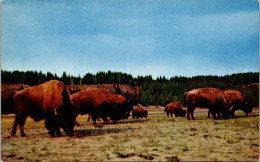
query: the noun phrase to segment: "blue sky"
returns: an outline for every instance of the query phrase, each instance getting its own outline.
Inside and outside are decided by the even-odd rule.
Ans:
[[[135,77],[139,75],[151,75],[155,78],[159,76],[164,76],[168,78],[178,75],[185,76],[208,75],[222,75],[245,72],[259,72],[259,9],[257,0],[109,0],[105,1],[101,0],[45,0],[41,1],[31,0],[4,0],[1,7],[1,68],[5,70],[29,70],[55,73],[60,76],[65,70],[68,74],[82,76],[89,72],[94,74],[99,71],[113,71],[129,73]]]

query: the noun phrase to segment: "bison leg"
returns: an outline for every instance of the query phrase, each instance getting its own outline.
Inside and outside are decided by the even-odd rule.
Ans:
[[[210,117],[210,113],[211,113],[209,108],[208,113],[208,117]]]
[[[14,122],[11,134],[13,137],[16,133],[18,124],[19,124],[21,135],[23,137],[27,136],[26,135],[24,132],[24,126],[26,119],[28,115],[24,114],[23,115],[19,115],[17,114]]]
[[[173,113],[170,113],[171,117],[173,117]]]
[[[195,120],[194,113],[195,107],[187,107],[187,119],[190,120],[190,116],[191,114],[191,118],[194,120]]]
[[[167,113],[167,117],[169,117],[169,112],[165,112]]]
[[[19,117],[16,115],[15,121],[14,121],[12,130],[11,135],[14,136],[15,136],[17,129],[17,127],[19,123]]]
[[[56,132],[57,137],[62,137],[64,135],[62,135],[59,127],[58,129],[57,127]]]
[[[195,108],[191,107],[193,108],[187,107],[187,119],[190,120],[190,116],[191,114],[191,118],[194,120],[195,120],[194,113]]]
[[[55,137],[55,131],[57,136],[62,136],[61,131],[60,133],[60,128],[58,124],[58,122],[56,118],[57,117],[47,117],[45,120],[45,125],[47,129],[48,129],[51,136],[51,137]]]
[[[96,124],[96,115],[93,113],[91,116],[93,123],[94,124]]]
[[[87,121],[90,122],[91,114],[88,114],[88,118]]]
[[[217,119],[216,116],[216,111],[215,110],[217,109],[213,108],[210,110],[213,117],[213,119]]]
[[[55,137],[55,131],[52,125],[51,126],[51,121],[49,119],[45,119],[45,125],[47,129],[48,131],[49,129],[49,135],[50,133],[51,137]]]
[[[195,120],[194,113],[195,108],[193,108],[191,112],[191,116],[193,120]]]
[[[19,125],[22,138],[23,137],[27,136],[26,135],[24,132],[24,126],[27,116],[26,114],[25,116],[21,117],[20,120]]]
[[[77,122],[79,121],[75,120],[75,125],[78,126],[82,126]]]
[[[117,119],[112,119],[112,120],[114,124],[117,123]]]
[[[187,110],[187,119],[190,120],[190,111],[188,107]]]
[[[106,124],[108,123],[108,120],[106,116],[101,116],[102,120],[103,118],[104,124]],[[98,116],[97,120],[98,118],[98,121],[100,121]]]
[[[218,117],[217,115],[218,119],[221,119],[221,115],[220,112],[217,112]]]

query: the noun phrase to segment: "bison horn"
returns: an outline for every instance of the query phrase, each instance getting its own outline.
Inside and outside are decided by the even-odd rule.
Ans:
[[[60,114],[62,109],[62,105],[58,106],[55,110],[55,115],[56,115]]]

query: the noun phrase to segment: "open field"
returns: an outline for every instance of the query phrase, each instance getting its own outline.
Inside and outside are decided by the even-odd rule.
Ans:
[[[206,114],[194,114],[197,120],[193,121],[189,121],[185,118],[167,118],[166,115],[154,116],[150,116],[146,119],[137,119],[133,120],[131,117],[127,120],[123,120],[116,124],[107,124],[102,127],[94,127],[92,122],[87,122],[87,116],[80,116],[76,119],[83,125],[80,127],[75,127],[74,137],[71,138],[67,136],[56,138],[51,138],[44,126],[44,120],[37,123],[28,118],[25,125],[25,132],[29,137],[21,137],[19,128],[15,137],[11,137],[10,134],[14,117],[2,117],[1,124],[1,147],[2,153],[1,157],[3,161],[26,160],[76,161],[87,161],[91,160],[104,161],[140,161],[153,160],[157,161],[174,160],[180,159],[182,161],[194,160],[205,161],[255,161],[259,159],[259,112],[254,112],[247,117],[242,113],[236,113],[237,118],[226,120],[218,120],[208,119]]]

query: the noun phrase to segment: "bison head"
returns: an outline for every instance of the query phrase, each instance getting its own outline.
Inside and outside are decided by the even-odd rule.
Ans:
[[[127,111],[129,111],[129,112],[133,110],[133,102],[129,99],[128,99],[123,103],[125,104],[123,104]]]
[[[125,107],[125,112],[122,117],[124,119],[128,119],[130,115],[130,113],[133,109],[133,104],[131,100],[129,99],[128,99],[124,102],[123,106]]]
[[[128,111],[122,114],[122,119],[128,119],[130,115],[130,111]]]
[[[127,99],[123,104],[115,104],[114,106],[114,110],[117,110],[117,112],[119,115],[121,119],[128,119],[130,115],[130,113],[133,109],[133,102],[132,104],[131,100]]]
[[[253,109],[253,105],[252,101],[248,100],[245,100],[244,104],[243,105],[243,109],[242,109],[248,116],[248,113],[251,113]]]
[[[232,111],[228,109],[224,109],[221,111],[222,119],[229,119],[229,118],[232,113]]]
[[[72,105],[61,105],[56,108],[55,112],[58,117],[59,123],[62,128],[68,136],[73,136],[73,131],[75,123],[75,120],[78,114],[78,110],[76,106]]]
[[[144,116],[146,119],[148,115],[148,111],[146,110],[144,110]]]
[[[180,115],[181,117],[185,117],[186,114],[186,110],[182,110],[181,114]]]
[[[114,120],[127,119],[128,119],[130,115],[130,111],[126,109],[126,107],[122,104],[114,104],[113,107],[113,116]]]

